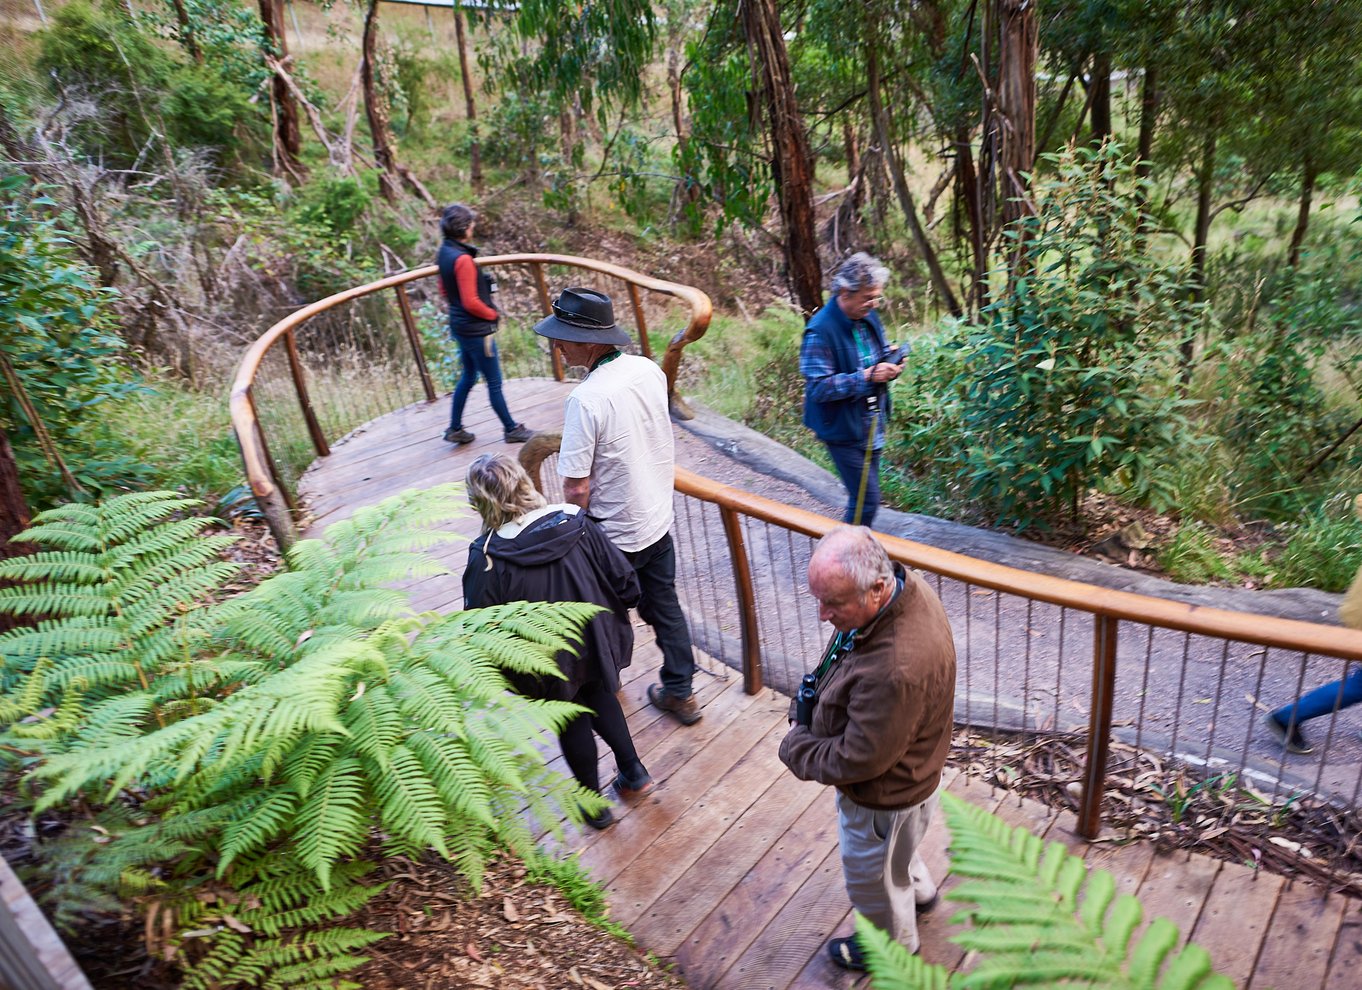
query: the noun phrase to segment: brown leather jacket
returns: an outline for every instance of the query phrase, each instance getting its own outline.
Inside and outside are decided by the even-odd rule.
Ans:
[[[833,785],[858,805],[878,809],[901,809],[921,803],[937,789],[952,739],[956,662],[952,632],[940,599],[918,575],[895,565],[896,574],[905,579],[901,592],[855,638],[855,647],[822,677],[810,727],[793,725],[780,746],[779,757],[798,778]]]

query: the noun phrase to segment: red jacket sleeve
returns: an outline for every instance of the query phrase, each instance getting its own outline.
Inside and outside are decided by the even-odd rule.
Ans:
[[[454,271],[460,301],[466,311],[472,316],[479,319],[494,321],[498,319],[498,312],[486,304],[477,295],[477,270],[473,259],[467,254],[461,254],[455,262]]]

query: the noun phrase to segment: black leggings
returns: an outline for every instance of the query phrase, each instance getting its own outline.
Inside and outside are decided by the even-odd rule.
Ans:
[[[617,698],[598,680],[592,680],[583,686],[571,700],[591,710],[593,714],[580,715],[565,727],[558,737],[564,757],[576,780],[583,786],[594,791],[600,792],[597,750],[593,730],[605,741],[614,754],[619,771],[632,780],[641,777],[643,769],[630,735],[625,716]]]

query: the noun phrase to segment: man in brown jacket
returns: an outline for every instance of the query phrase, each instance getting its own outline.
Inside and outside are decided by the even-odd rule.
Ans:
[[[808,568],[808,587],[820,604],[820,617],[836,630],[816,671],[816,699],[808,725],[794,724],[780,746],[780,758],[798,778],[836,786],[841,856],[849,897],[854,908],[914,953],[919,947],[915,913],[935,905],[937,890],[918,851],[936,806],[936,793],[951,741],[956,663],[951,627],[939,598],[921,578],[892,563],[868,527],[843,527],[830,532],[817,546]],[[834,962],[848,970],[866,968],[855,936],[831,939],[827,948]]]

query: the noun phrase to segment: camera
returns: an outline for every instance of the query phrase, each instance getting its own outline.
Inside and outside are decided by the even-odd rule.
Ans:
[[[906,361],[907,355],[907,348],[902,344],[891,344],[887,349],[882,360],[886,363],[901,365]]]
[[[796,693],[796,705],[795,720],[796,724],[807,727],[811,725],[813,710],[816,703],[816,677],[812,674],[807,674],[802,677],[801,685]]]

